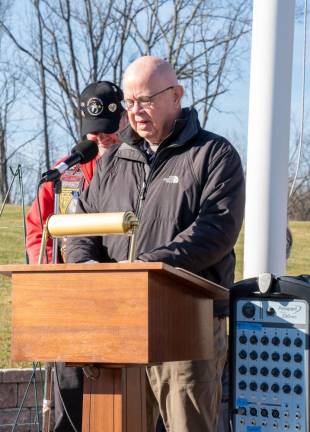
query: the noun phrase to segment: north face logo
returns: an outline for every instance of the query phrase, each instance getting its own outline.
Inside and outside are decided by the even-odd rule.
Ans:
[[[170,176],[168,177],[163,179],[164,182],[169,183],[179,183],[179,179],[178,176]]]

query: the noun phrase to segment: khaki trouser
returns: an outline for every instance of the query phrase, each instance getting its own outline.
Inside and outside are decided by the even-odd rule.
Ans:
[[[226,324],[225,319],[214,318],[214,359],[208,360],[173,362],[168,362],[155,366],[147,367],[147,373],[151,387],[156,398],[157,404],[153,404],[153,419],[155,420],[158,413],[157,405],[164,422],[165,426],[167,432],[216,432],[221,399],[221,377],[226,357],[227,347]],[[150,422],[148,426],[148,431],[153,432],[154,429]],[[151,395],[149,395],[148,404],[152,404]]]
[[[229,421],[229,368],[228,361],[226,361],[222,377],[222,400],[220,408],[219,420],[217,432],[230,432]]]

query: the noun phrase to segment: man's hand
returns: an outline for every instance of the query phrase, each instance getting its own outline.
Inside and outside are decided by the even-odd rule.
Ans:
[[[132,261],[126,260],[121,260],[123,261],[118,261],[118,263],[129,263]],[[141,260],[134,260],[133,262],[137,263],[140,262],[145,262]]]

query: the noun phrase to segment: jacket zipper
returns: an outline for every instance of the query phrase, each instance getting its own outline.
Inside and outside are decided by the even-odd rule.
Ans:
[[[148,176],[144,175],[144,179],[143,180],[142,185],[139,196],[139,200],[136,213],[139,223],[141,219],[141,218],[145,199],[148,188],[152,180],[152,175],[154,171],[155,163],[158,159],[158,153],[155,153],[154,158],[150,166],[150,170]],[[163,149],[162,149],[161,153],[163,153],[165,150],[170,149],[174,147],[178,147],[178,145],[173,145],[173,144],[169,146]]]
[[[140,220],[141,215],[142,213],[143,205],[144,199],[145,201],[146,189],[147,184],[144,178],[142,185],[139,195],[139,199],[137,208],[136,213],[136,215],[139,222]]]
[[[139,223],[141,222],[141,220],[144,204],[147,191],[150,184],[152,180],[152,175],[154,171],[155,163],[158,159],[158,153],[155,153],[154,159],[153,160],[150,166],[150,170],[147,179],[144,171],[144,177],[139,195],[139,199],[137,207],[135,213]],[[170,149],[173,147],[178,147],[178,145],[173,145],[173,144],[163,149],[162,149],[161,153],[162,153],[169,148]],[[137,235],[139,234],[139,228],[138,226]],[[142,151],[140,152],[144,155]]]

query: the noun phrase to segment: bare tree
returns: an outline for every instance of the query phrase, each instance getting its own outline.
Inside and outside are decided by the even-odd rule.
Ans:
[[[289,187],[290,195],[288,201],[288,210],[289,218],[293,220],[310,220],[310,137],[309,135],[305,137],[300,157],[298,156],[299,152],[300,139],[298,136],[295,138],[289,161]]]
[[[39,86],[41,95],[42,105],[43,131],[44,129],[44,144],[45,162],[46,170],[50,169],[51,165],[50,160],[49,133],[48,132],[48,104],[47,95],[46,76],[46,72],[44,66],[44,46],[42,22],[42,17],[40,8],[41,0],[33,0],[33,6],[36,12],[37,21],[38,39],[39,46],[38,61],[38,66],[40,78],[39,81]]]
[[[104,79],[113,81],[120,85],[124,70],[131,61],[142,55],[156,55],[167,59],[174,67],[186,91],[186,105],[197,107],[204,127],[212,109],[220,109],[220,96],[228,91],[234,77],[238,76],[238,62],[241,51],[245,49],[240,42],[250,30],[249,16],[251,9],[248,0],[118,0],[55,0],[51,2],[47,0],[27,0],[34,10],[32,21],[23,22],[23,28],[33,35],[32,39],[20,38],[15,27],[13,31],[0,16],[0,27],[14,44],[28,68],[27,74],[32,91],[32,99],[37,98],[41,103],[32,103],[42,119],[42,128],[44,132],[44,143],[45,165],[49,167],[52,151],[56,147],[51,137],[55,128],[71,141],[76,142],[81,136],[81,121],[79,107],[80,92],[90,82]]]
[[[180,81],[184,84],[189,104],[200,110],[202,125],[205,126],[210,110],[216,107],[215,103],[221,95],[227,92],[233,79],[238,76],[238,64],[242,50],[247,49],[247,45],[239,47],[239,42],[250,30],[250,15],[251,9],[248,1],[244,0],[232,2],[219,0],[213,1],[198,0],[194,1],[186,0],[161,1],[143,0],[144,7],[137,10],[135,15],[128,16],[133,28],[127,41],[128,52],[131,46],[135,49],[138,55],[145,55],[154,54],[165,58],[174,66]],[[127,12],[120,7],[114,9],[123,17]]]
[[[17,79],[10,67],[6,59],[5,50],[3,46],[3,34],[0,29],[0,56],[1,60],[0,67],[0,197],[2,201],[8,192],[8,168],[7,145],[7,138],[10,115],[10,111],[16,101],[16,85]],[[8,12],[10,9],[11,5],[9,1],[0,2],[0,17],[2,21],[6,20]],[[8,194],[7,200],[9,203],[10,197]]]
[[[16,100],[16,94],[15,87],[16,81],[14,76],[9,76],[2,72],[2,77],[0,91],[0,194],[2,201],[6,195],[8,191],[8,169],[7,146],[7,131],[9,119],[9,115],[10,109],[13,105]],[[7,199],[8,203],[10,200],[9,196]]]

